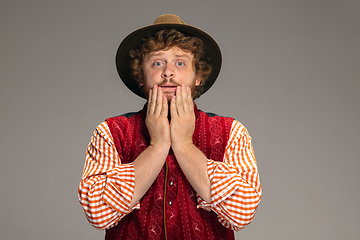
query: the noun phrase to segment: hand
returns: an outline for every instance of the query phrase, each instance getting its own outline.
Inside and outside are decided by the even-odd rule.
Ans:
[[[195,128],[195,122],[194,105],[190,88],[183,85],[177,88],[176,92],[176,96],[171,99],[170,110],[171,117],[170,128],[171,142],[173,151],[181,169],[189,182],[202,199],[209,203],[211,202],[211,186],[207,171],[207,158],[193,143],[192,139]]]
[[[193,144],[192,137],[194,132],[195,126],[195,122],[194,105],[191,93],[191,89],[183,84],[177,87],[176,91],[176,95],[171,100],[170,109],[171,119],[170,128],[170,132],[172,148],[175,148],[192,145]]]
[[[170,125],[167,117],[168,115],[168,103],[166,98],[163,94],[161,87],[160,88],[156,84],[153,88],[149,90],[149,97],[148,101],[147,114],[145,122],[150,136],[150,145],[152,146],[170,148],[171,144],[170,133]]]
[[[134,193],[131,200],[130,205],[132,207],[141,199],[151,186],[162,169],[167,157],[171,145],[170,134],[170,126],[168,118],[168,102],[165,96],[164,96],[161,88],[156,85],[149,91],[148,105],[145,122],[150,136],[150,146],[145,150],[134,160],[135,186]]]

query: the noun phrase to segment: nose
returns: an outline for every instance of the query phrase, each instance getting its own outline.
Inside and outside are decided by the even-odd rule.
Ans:
[[[174,71],[169,64],[166,64],[162,73],[162,78],[173,78],[175,76],[175,72]]]

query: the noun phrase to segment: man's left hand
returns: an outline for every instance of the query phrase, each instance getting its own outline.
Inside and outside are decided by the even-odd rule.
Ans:
[[[170,131],[172,148],[185,147],[193,144],[192,137],[194,132],[195,126],[195,122],[194,105],[191,93],[191,89],[183,84],[177,87],[176,91],[176,95],[171,99],[170,108],[171,119],[170,126]]]
[[[194,105],[191,93],[191,89],[183,84],[176,91],[176,96],[171,99],[170,110],[171,117],[170,128],[170,132],[172,148],[180,167],[191,185],[203,200],[209,203],[211,202],[211,186],[207,171],[207,158],[193,143],[192,137],[195,129],[195,122]]]

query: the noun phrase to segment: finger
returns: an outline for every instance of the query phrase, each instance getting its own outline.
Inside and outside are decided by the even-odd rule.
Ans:
[[[152,96],[152,91],[150,88],[149,93],[147,101],[148,102],[147,111],[147,116],[149,114],[150,104],[150,100]]]
[[[170,105],[170,110],[171,118],[174,119],[178,116],[177,108],[176,103],[177,100],[175,99],[178,97],[174,96],[171,98]]]
[[[177,110],[179,115],[181,116],[187,112],[191,111],[190,110],[191,99],[189,103],[189,94],[188,89],[189,91],[191,89],[185,86],[185,84],[182,84],[180,90],[179,96],[181,96],[181,98],[176,101],[178,109]],[[191,91],[190,91],[190,95],[191,95]]]
[[[182,86],[178,86],[176,90],[176,95],[175,102],[177,110],[177,111],[179,114],[179,115],[184,111],[183,100],[182,90]]]
[[[183,109],[185,112],[189,110],[188,92],[188,88],[187,90],[188,86],[187,88],[185,85],[184,83],[181,88],[182,99],[183,105]]]
[[[194,108],[193,98],[192,97],[191,88],[189,87],[188,86],[186,90],[187,92],[187,98],[188,106],[190,111],[193,112]]]
[[[149,107],[149,113],[152,114],[155,112],[155,108],[157,95],[158,94],[157,87],[158,89],[157,85],[154,85],[153,89],[150,90],[152,90],[152,94],[150,99],[149,100],[149,104],[148,109]]]
[[[167,117],[168,113],[168,102],[166,96],[163,96],[162,103],[163,104],[162,107],[161,113],[160,113],[162,117]]]
[[[163,105],[163,95],[162,88],[160,87],[158,87],[157,91],[157,95],[155,107],[155,112],[154,112],[156,116],[159,116],[161,113]]]

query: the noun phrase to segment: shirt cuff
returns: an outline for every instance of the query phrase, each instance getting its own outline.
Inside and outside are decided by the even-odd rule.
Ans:
[[[238,186],[238,180],[237,171],[235,167],[230,167],[225,163],[212,160],[208,159],[207,164],[208,174],[211,186],[211,203],[208,203],[198,196],[197,198],[198,202],[198,208],[202,208],[209,211],[216,208],[216,206],[230,197],[236,190]]]
[[[134,206],[130,209],[130,203],[134,193],[135,185],[135,178],[134,167],[133,162],[129,164],[123,164],[113,169],[107,173],[104,193],[103,198],[106,204],[108,204],[111,208],[115,210],[121,214],[128,214],[134,210],[140,208],[140,201]]]

